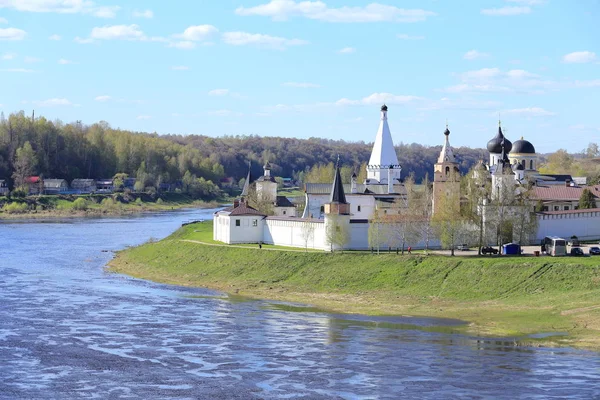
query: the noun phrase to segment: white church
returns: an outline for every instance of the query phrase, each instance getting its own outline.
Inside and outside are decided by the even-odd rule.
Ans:
[[[251,179],[249,172],[241,196],[232,206],[216,212],[214,216],[213,239],[227,244],[260,243],[311,249],[335,250],[341,247],[330,243],[331,229],[341,229],[348,234],[343,249],[363,250],[371,248],[369,241],[369,225],[375,213],[381,211],[385,213],[391,204],[401,205],[406,199],[406,191],[401,179],[401,168],[394,146],[388,123],[388,106],[382,105],[379,126],[367,168],[367,179],[359,184],[355,173],[350,184],[343,184],[337,167],[332,184],[305,183],[305,208],[301,217],[296,216],[296,207],[284,196],[277,196],[277,185],[270,173],[269,162],[264,167],[264,174],[255,181],[257,197],[273,205],[271,215],[267,215],[248,205],[249,186]],[[574,185],[564,176],[540,174],[537,170],[537,158],[534,146],[523,138],[512,144],[503,134],[500,124],[497,135],[488,142],[487,147],[490,154],[489,164],[481,163],[480,167],[490,180],[494,189],[492,196],[515,192],[519,186],[535,180],[534,199],[555,208],[537,214],[539,226],[537,235],[529,240],[535,244],[546,235],[567,236],[576,235],[582,238],[600,238],[600,208],[588,210],[574,210],[573,197],[581,195],[582,188]],[[444,144],[434,167],[433,198],[433,214],[437,207],[435,199],[455,191],[460,194],[460,172],[449,139],[450,132],[446,126]],[[428,238],[428,248],[440,248],[439,241]],[[425,241],[421,240],[416,243],[406,243],[414,249],[425,247]],[[593,189],[600,205],[600,184]],[[561,196],[568,196],[571,202],[566,202]]]

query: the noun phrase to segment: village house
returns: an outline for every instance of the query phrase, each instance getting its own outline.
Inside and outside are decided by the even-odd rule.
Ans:
[[[43,193],[49,195],[66,194],[69,190],[69,186],[66,180],[62,179],[43,179]]]
[[[93,179],[74,179],[71,183],[71,187],[74,192],[81,194],[87,194],[95,192],[97,190],[96,181]]]
[[[7,182],[4,180],[0,180],[0,196],[5,196],[9,194],[9,190]]]
[[[29,195],[35,195],[40,194],[42,193],[44,189],[42,179],[38,176],[30,176],[25,179],[25,184],[27,188],[27,191]]]
[[[113,179],[98,179],[96,182],[96,192],[99,193],[112,193],[114,190],[114,186]]]

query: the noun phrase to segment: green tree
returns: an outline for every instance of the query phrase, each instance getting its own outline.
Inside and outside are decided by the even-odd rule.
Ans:
[[[15,159],[13,164],[14,168],[13,178],[15,182],[15,187],[21,187],[25,186],[26,179],[27,177],[35,174],[35,169],[37,165],[37,157],[29,141],[26,141],[23,146],[17,149]]]
[[[454,255],[454,251],[459,239],[466,228],[466,219],[461,215],[460,204],[460,198],[458,193],[452,193],[447,196],[442,196],[439,200],[439,207],[432,218],[432,223],[443,248],[450,249],[452,257]]]
[[[596,202],[593,193],[587,188],[583,190],[579,200],[578,207],[580,209],[587,209],[596,208]]]

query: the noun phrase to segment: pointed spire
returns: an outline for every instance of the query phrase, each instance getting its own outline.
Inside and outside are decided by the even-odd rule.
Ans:
[[[398,166],[399,164],[387,119],[387,113],[388,107],[384,104],[381,108],[381,118],[379,127],[377,132],[370,159],[368,165],[371,166],[379,166],[386,167],[390,165]]]
[[[449,141],[449,137],[450,133],[447,122],[446,124],[446,128],[444,132],[445,138],[445,142],[438,158],[438,163],[442,163],[446,162],[455,163],[455,158],[451,147]]]
[[[243,189],[241,195],[242,199],[244,197],[247,197],[249,193],[249,188],[251,181],[251,164],[249,160],[248,167],[249,167],[248,170],[247,176],[244,183]]]
[[[330,197],[330,203],[347,204],[346,199],[339,168],[340,167],[336,166],[334,181],[333,182]]]

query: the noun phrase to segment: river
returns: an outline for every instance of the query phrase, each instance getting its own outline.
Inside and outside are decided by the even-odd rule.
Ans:
[[[232,297],[214,291],[157,284],[106,272],[104,268],[115,250],[167,236],[187,220],[211,218],[212,210],[191,210],[178,212],[149,214],[138,217],[0,222],[0,399],[154,399],[459,399],[526,399],[600,398],[600,357],[597,353],[566,349],[515,347],[511,339],[499,340],[471,337],[453,332],[456,321],[425,318],[377,317],[328,314],[308,307]]]

